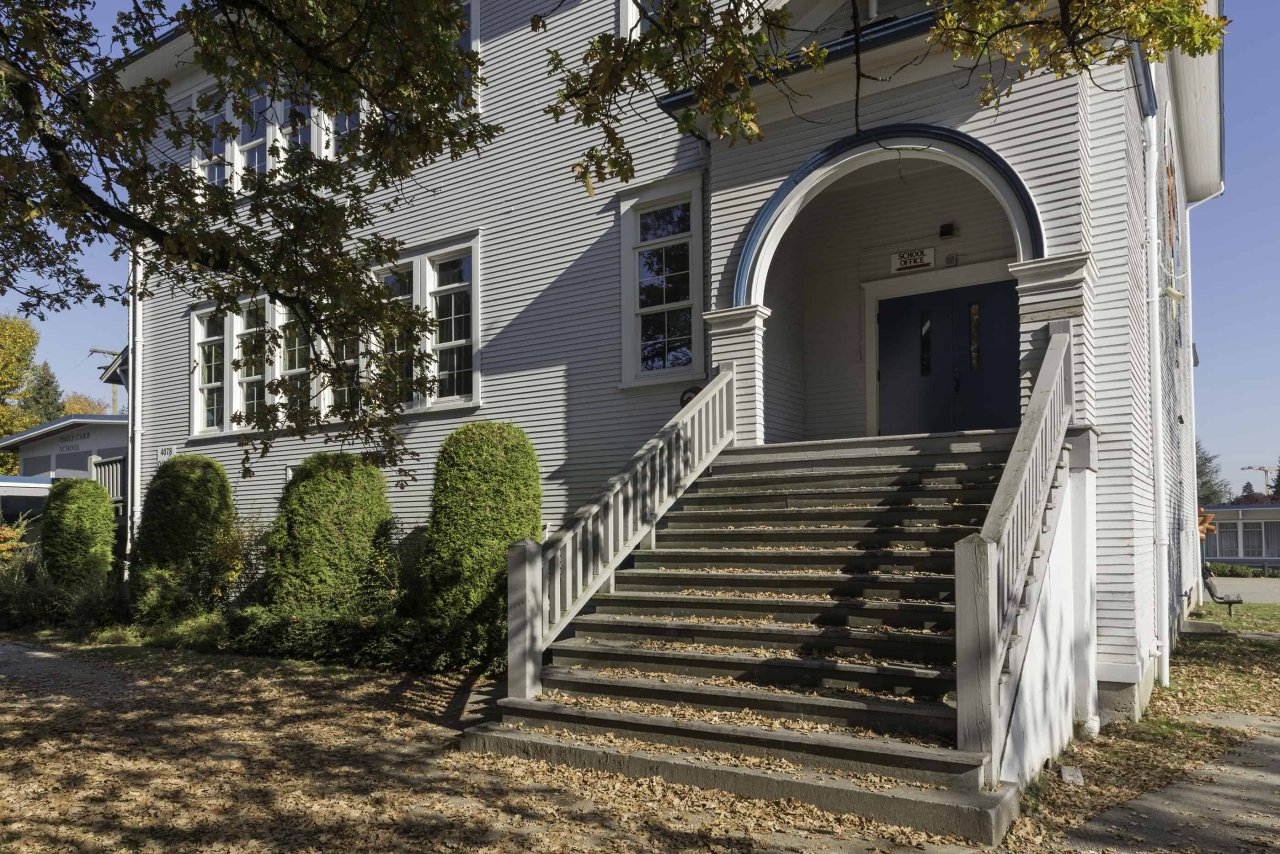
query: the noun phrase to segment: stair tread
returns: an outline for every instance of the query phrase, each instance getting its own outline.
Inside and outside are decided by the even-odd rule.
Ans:
[[[764,449],[779,450],[813,448],[820,449],[837,445],[873,447],[878,444],[916,440],[928,441],[951,438],[980,439],[984,437],[1007,437],[1011,443],[1017,432],[1017,428],[994,428],[980,430],[931,433],[906,434],[900,435],[807,440],[771,443],[728,448],[721,452],[721,456],[730,457],[746,456],[755,453],[765,453]]]
[[[696,516],[721,516],[736,517],[775,516],[780,515],[801,517],[868,513],[872,515],[881,514],[888,515],[914,511],[953,512],[990,510],[990,503],[966,503],[955,507],[948,505],[886,505],[784,508],[768,509],[751,508],[697,509],[683,509],[670,511],[663,517],[669,519],[674,518],[678,519]]]
[[[836,713],[848,710],[877,711],[914,717],[954,719],[957,714],[955,709],[943,703],[918,700],[910,702],[896,701],[869,696],[840,698],[804,693],[794,693],[772,690],[770,686],[746,684],[742,687],[729,687],[696,682],[667,681],[656,674],[651,678],[618,677],[598,674],[587,670],[576,671],[554,665],[544,668],[543,681],[578,682],[585,686],[615,686],[627,688],[649,688],[660,687],[675,694],[688,694],[695,703],[700,695],[729,700],[738,698],[747,699],[762,697],[795,702],[799,704]]]
[[[903,533],[930,533],[966,531],[979,531],[981,526],[957,524],[953,525],[937,525],[903,526],[899,525],[873,526],[849,526],[827,525],[795,526],[765,526],[675,529],[666,528],[659,531],[658,536],[670,535],[691,536],[739,535],[753,533],[769,533],[810,534],[815,532],[859,534]]]
[[[919,492],[936,492],[940,493],[983,490],[994,493],[995,485],[988,486],[971,484],[934,484],[920,483],[907,486],[879,485],[799,487],[781,487],[769,490],[753,489],[749,494],[754,496],[765,495],[789,495],[793,496],[814,495],[853,495],[882,492],[908,495]],[[729,497],[736,493],[726,489],[715,494],[717,498]],[[686,494],[686,497],[700,495],[696,490]],[[989,502],[983,502],[984,506],[989,506]]]
[[[840,599],[815,597],[793,598],[770,598],[766,596],[718,596],[645,591],[625,592],[599,593],[592,600],[607,603],[631,601],[637,600],[695,605],[711,605],[738,606],[748,602],[764,607],[808,607],[825,609],[854,608],[870,610],[903,611],[923,611],[941,613],[955,613],[955,606],[947,603],[921,603],[851,597]]]
[[[629,724],[631,728],[640,728],[657,723],[670,729],[681,730],[717,741],[731,742],[747,734],[758,742],[773,742],[781,749],[822,749],[856,751],[883,756],[930,760],[958,766],[977,767],[983,763],[982,754],[950,748],[914,744],[885,737],[870,738],[841,733],[809,733],[786,729],[770,729],[646,715],[602,709],[590,709],[567,705],[544,699],[501,698],[497,701],[500,708],[550,712],[567,717],[619,724]]]
[[[776,479],[790,477],[807,477],[817,475],[859,475],[970,472],[997,472],[1004,469],[1005,462],[985,462],[977,463],[951,462],[926,465],[857,465],[783,469],[774,471],[742,472],[715,474],[713,462],[712,472],[698,479],[699,484],[712,483],[724,480]]]
[[[757,571],[744,569],[720,570],[673,568],[632,568],[618,570],[614,573],[618,579],[649,577],[660,578],[698,577],[730,579],[739,576],[757,581],[789,581],[797,579],[811,580],[817,582],[828,580],[837,583],[872,581],[930,584],[935,584],[941,581],[954,581],[954,575],[943,573],[916,574],[887,572],[877,573],[864,573],[827,572],[799,570]]]
[[[702,557],[740,555],[758,556],[761,554],[790,555],[803,555],[814,558],[825,558],[866,555],[879,556],[944,556],[954,554],[954,549],[933,547],[904,549],[878,548],[867,549],[847,547],[843,548],[806,548],[784,547],[756,548],[730,547],[725,548],[705,547],[693,547],[675,548],[662,547],[635,552],[640,557],[663,557],[694,554]]]
[[[930,634],[892,629],[863,629],[841,626],[814,626],[803,624],[771,623],[759,624],[715,623],[649,616],[635,617],[623,615],[579,614],[570,624],[577,627],[626,626],[657,632],[678,630],[695,631],[705,635],[724,634],[735,632],[750,632],[766,636],[810,638],[816,640],[876,640],[899,643],[915,643],[923,645],[952,645],[956,642],[952,635]]]
[[[902,661],[880,660],[860,662],[836,660],[819,655],[772,655],[765,657],[734,653],[681,650],[648,649],[623,641],[593,640],[571,638],[554,642],[550,647],[553,653],[560,650],[568,654],[588,652],[631,658],[642,657],[679,663],[686,662],[753,669],[765,665],[818,673],[860,675],[877,675],[923,679],[951,680],[956,676],[954,667]]]

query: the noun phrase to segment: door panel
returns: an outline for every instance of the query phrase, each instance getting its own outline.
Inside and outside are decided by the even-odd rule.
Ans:
[[[880,432],[884,435],[1014,427],[1019,418],[1017,297],[1013,282],[1004,282],[939,291],[884,300],[879,302],[879,406]]]

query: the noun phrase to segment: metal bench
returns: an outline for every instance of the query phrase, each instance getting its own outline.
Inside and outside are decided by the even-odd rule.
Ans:
[[[1214,603],[1227,605],[1229,617],[1233,617],[1233,607],[1237,604],[1243,604],[1243,597],[1239,594],[1223,594],[1218,591],[1215,582],[1215,577],[1206,562],[1202,569],[1202,577],[1205,589]]]

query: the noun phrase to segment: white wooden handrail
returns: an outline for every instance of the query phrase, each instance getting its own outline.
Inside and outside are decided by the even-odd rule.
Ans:
[[[565,526],[540,545],[526,539],[510,546],[508,558],[508,696],[528,698],[539,693],[541,661],[547,644],[555,639],[598,590],[612,588],[614,570],[634,550],[651,537],[656,523],[721,451],[732,443],[735,433],[735,381],[732,364],[718,368],[715,378],[630,459],[593,499],[576,511]]]
[[[1016,686],[1002,686],[1002,677],[1015,642],[1026,643],[1026,631],[1018,635],[1018,620],[1025,607],[1024,594],[1039,562],[1047,561],[1046,535],[1050,502],[1074,408],[1073,350],[1069,324],[1051,324],[1048,347],[982,531],[959,542],[956,548],[956,603],[958,747],[987,755],[987,783],[997,783],[1011,702],[1006,699],[1016,696]],[[1009,677],[1017,680],[1021,668],[1012,668]]]

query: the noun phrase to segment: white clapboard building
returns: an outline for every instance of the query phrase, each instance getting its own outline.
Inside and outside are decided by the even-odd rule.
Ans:
[[[439,396],[415,401],[405,419],[405,438],[421,455],[417,482],[389,497],[410,525],[429,513],[433,454],[451,430],[473,419],[510,420],[527,431],[541,459],[548,540],[511,553],[511,678],[501,721],[469,733],[465,749],[501,751],[812,803],[993,841],[1011,820],[1020,788],[1074,736],[1116,716],[1136,717],[1167,668],[1181,612],[1197,595],[1189,209],[1223,189],[1220,58],[1098,67],[1090,79],[1038,77],[1020,83],[997,109],[980,106],[977,81],[924,43],[932,15],[919,0],[860,1],[863,68],[887,81],[864,80],[855,113],[850,0],[792,0],[798,27],[820,31],[831,53],[825,72],[793,75],[794,100],[760,87],[764,142],[731,146],[680,132],[674,119],[687,95],[638,100],[625,136],[636,157],[636,180],[585,194],[569,173],[591,134],[543,116],[557,83],[546,75],[546,50],[579,51],[590,36],[632,27],[629,2],[594,0],[557,6],[545,34],[531,36],[528,20],[547,3],[470,0],[473,45],[485,59],[484,115],[507,130],[483,155],[424,168],[422,198],[377,225],[408,247],[396,272],[411,297],[451,322],[434,347],[441,371]],[[159,289],[131,312],[132,505],[135,516],[156,463],[172,453],[206,453],[238,471],[241,435],[231,420],[265,379],[234,372],[229,357],[246,322],[279,322],[270,306],[221,321],[187,298]],[[322,443],[285,440],[234,491],[242,514],[269,516],[291,468]],[[133,63],[132,74],[172,79],[174,97],[190,101],[207,86],[181,33]],[[230,147],[231,180],[279,130],[267,124]],[[697,751],[786,758],[798,771],[775,777],[764,763],[721,764]],[[584,733],[643,739],[653,750],[619,753]],[[865,788],[830,769],[908,780],[899,788]],[[663,714],[672,707],[716,710],[715,719]],[[333,124],[315,115],[317,146]],[[782,729],[750,724],[762,715],[784,721]],[[794,732],[787,719],[829,724]]]

